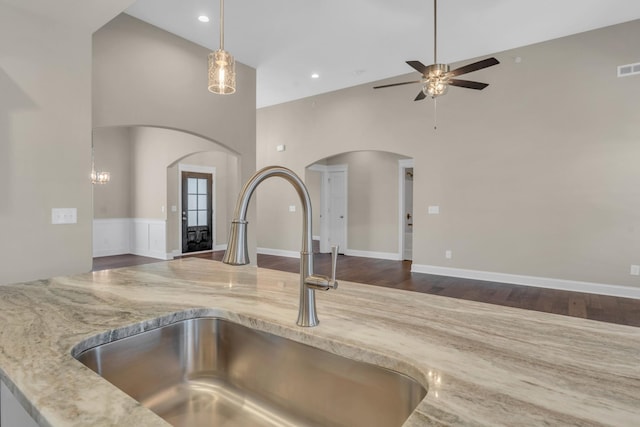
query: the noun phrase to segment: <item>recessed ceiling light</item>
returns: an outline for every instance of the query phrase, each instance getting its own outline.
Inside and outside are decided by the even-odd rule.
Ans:
[[[204,15],[200,15],[198,18],[198,19],[200,22],[204,22],[205,23],[210,21],[209,17]]]
[[[318,73],[313,73],[312,75],[311,73],[311,78],[316,79],[318,79],[320,77]]]

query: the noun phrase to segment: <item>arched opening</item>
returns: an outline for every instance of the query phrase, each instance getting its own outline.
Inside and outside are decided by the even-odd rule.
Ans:
[[[309,190],[314,208],[313,228],[314,240],[318,240],[319,252],[329,252],[331,245],[339,244],[341,254],[383,259],[400,260],[405,259],[406,223],[406,169],[412,165],[412,159],[396,153],[369,150],[340,153],[314,162],[305,169],[305,182]]]
[[[170,259],[183,253],[182,232],[183,205],[180,188],[182,172],[197,169],[213,171],[209,197],[213,203],[210,211],[202,213],[208,215],[209,227],[206,234],[210,241],[209,250],[220,248],[220,242],[226,242],[226,225],[240,181],[239,154],[214,141],[184,131],[151,126],[116,126],[94,129],[93,138],[96,167],[111,172],[111,180],[105,185],[94,185],[93,257],[126,254],[132,254],[161,259]]]

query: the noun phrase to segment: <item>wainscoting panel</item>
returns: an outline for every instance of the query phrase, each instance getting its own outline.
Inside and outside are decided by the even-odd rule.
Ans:
[[[95,257],[125,254],[131,254],[161,259],[173,259],[171,255],[166,253],[166,221],[154,219],[126,218],[119,219],[95,219],[93,223],[93,256]]]
[[[94,219],[93,224],[93,257],[97,257],[117,255],[130,253],[131,218],[115,218],[113,219]]]

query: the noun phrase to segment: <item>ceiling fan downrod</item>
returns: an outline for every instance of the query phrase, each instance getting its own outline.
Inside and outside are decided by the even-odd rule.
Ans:
[[[434,0],[434,50],[434,59],[433,63],[437,65],[437,0]]]

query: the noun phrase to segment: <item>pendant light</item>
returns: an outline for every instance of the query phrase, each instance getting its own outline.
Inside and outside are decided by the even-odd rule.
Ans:
[[[224,0],[220,0],[220,49],[210,53],[208,57],[208,91],[218,94],[233,94],[236,89],[235,61],[232,55],[224,50]]]

